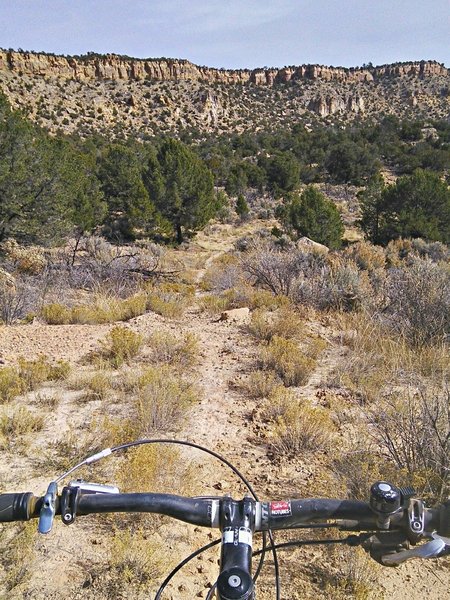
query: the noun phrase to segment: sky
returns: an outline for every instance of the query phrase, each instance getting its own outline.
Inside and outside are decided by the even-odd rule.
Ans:
[[[123,54],[140,58],[185,58],[196,64],[222,68],[253,68],[266,66],[279,67],[312,63],[335,66],[358,66],[370,62],[376,65],[401,61],[436,60],[450,66],[450,0],[163,0],[0,0],[0,47],[75,55],[90,52]]]

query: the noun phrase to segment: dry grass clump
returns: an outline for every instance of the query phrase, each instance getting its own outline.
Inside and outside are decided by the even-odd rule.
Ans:
[[[295,342],[278,336],[274,336],[266,347],[262,349],[260,360],[262,368],[274,370],[284,383],[288,386],[295,386],[304,385],[308,380],[316,365],[316,360],[306,355]]]
[[[186,309],[192,304],[195,291],[194,286],[180,283],[162,283],[164,284],[155,285],[150,288],[147,293],[147,309],[148,309],[170,319],[177,319],[181,318]]]
[[[188,380],[177,375],[169,366],[164,367],[153,367],[146,369],[139,379],[139,391],[137,401],[137,426],[142,435],[149,435],[150,432],[173,429],[181,419],[189,408],[198,398],[199,392],[195,385]]]
[[[422,377],[438,381],[448,376],[449,367],[448,356],[448,347],[444,344],[430,345],[417,348],[410,345],[403,337],[396,335],[366,314],[356,314],[340,315],[337,321],[342,330],[339,340],[350,348],[343,360],[334,370],[329,383],[344,386],[354,392],[365,402],[375,400],[392,385],[402,383],[408,384]]]
[[[298,314],[290,308],[286,307],[280,309],[274,313],[266,311],[262,309],[257,309],[253,311],[251,321],[248,327],[250,333],[258,340],[269,341],[276,336],[286,338],[294,338],[300,335],[303,329],[303,324]]]
[[[34,390],[37,386],[46,381],[64,380],[68,377],[71,371],[70,363],[64,360],[60,360],[53,364],[49,362],[47,357],[41,355],[38,359],[31,361],[20,359],[18,369],[19,375],[22,380],[27,391]]]
[[[282,294],[275,294],[268,290],[254,288],[250,288],[248,294],[248,305],[250,309],[260,309],[264,308],[268,310],[273,310],[291,307],[291,300],[286,296]]]
[[[316,407],[305,401],[298,401],[292,391],[282,388],[276,388],[268,400],[267,408],[262,415],[272,424],[268,438],[271,450],[275,456],[294,457],[306,451],[324,451],[328,449],[334,432],[334,425],[327,411],[321,407]]]
[[[62,399],[62,394],[58,393],[54,393],[50,394],[46,393],[37,393],[35,397],[36,404],[40,407],[43,407],[49,410],[54,410],[60,403]]]
[[[35,246],[30,246],[24,247],[19,245],[16,240],[10,238],[0,244],[0,250],[7,258],[9,260],[14,271],[19,273],[31,275],[38,275],[44,270],[47,264],[47,261],[43,253],[43,249]]]
[[[78,305],[69,307],[56,303],[44,305],[41,310],[41,317],[49,324],[101,324],[110,323],[118,321],[126,321],[145,313],[147,308],[147,297],[145,293],[138,293],[126,299],[122,300],[116,297],[97,294],[93,297],[92,302],[88,305]]]
[[[202,296],[199,300],[199,305],[201,310],[211,315],[216,315],[230,308],[230,303],[228,297],[221,295],[207,294]]]
[[[332,466],[332,470],[339,482],[343,482],[344,487],[339,490],[339,494],[347,493],[348,498],[367,501],[371,485],[376,481],[383,480],[387,480],[399,484],[397,472],[394,479],[390,479],[394,474],[393,466],[380,456],[380,452],[373,447],[366,448],[364,443],[361,439],[359,444],[355,444],[353,448],[344,452],[335,458]]]
[[[72,429],[64,432],[61,438],[48,444],[47,448],[39,457],[37,463],[44,471],[48,477],[49,470],[63,473],[89,456],[109,446],[109,433],[106,427],[103,426],[103,423],[93,419],[85,428],[83,432]],[[99,471],[105,463],[101,462],[92,467],[96,472],[96,477],[99,477]]]
[[[245,383],[245,388],[249,397],[254,399],[265,398],[269,396],[276,386],[280,384],[280,380],[273,371],[267,370],[262,371],[258,370],[251,373]]]
[[[316,576],[320,580],[322,588],[327,598],[331,598],[334,600],[346,600],[349,598],[356,600],[368,600],[374,597],[374,591],[377,587],[378,577],[378,567],[362,548],[354,547],[349,548],[343,547],[332,549],[328,556],[328,561],[338,567],[325,569],[320,568]]]
[[[5,367],[0,370],[0,402],[10,402],[17,396],[26,392],[34,390],[41,384],[46,381],[52,381],[66,379],[70,373],[71,367],[69,363],[61,360],[53,364],[43,355],[31,362],[20,358],[18,367]]]
[[[413,239],[406,239],[400,238],[395,240],[390,241],[385,250],[388,263],[389,266],[397,267],[411,258],[417,257],[428,258],[437,263],[442,262],[448,262],[450,252],[448,246],[440,242],[427,242],[421,238]]]
[[[88,373],[77,373],[77,377],[70,381],[70,387],[84,392],[80,400],[82,402],[94,401],[99,400],[103,400],[107,398],[109,393],[113,386],[112,373],[104,368],[99,368],[98,370]]]
[[[44,425],[44,417],[21,406],[8,413],[4,413],[0,418],[0,434],[9,444],[15,441],[17,437],[40,431]]]
[[[386,257],[384,249],[382,247],[374,245],[366,241],[360,241],[344,249],[343,256],[355,262],[358,268],[362,270],[371,272],[384,269],[386,265]]]
[[[0,369],[0,402],[9,402],[24,391],[24,383],[16,369],[11,367],[5,367]]]
[[[138,594],[150,594],[150,587],[166,572],[169,558],[163,547],[152,538],[150,540],[145,528],[133,528],[133,531],[115,531],[109,546],[109,554],[107,580],[105,584],[109,597],[134,597]]]
[[[32,521],[21,524],[14,528],[14,535],[10,539],[6,540],[0,549],[4,571],[4,575],[0,581],[0,594],[6,592],[5,598],[10,597],[9,594],[13,590],[17,593],[21,594],[25,592],[20,586],[25,586],[31,575],[30,568],[34,555],[35,548],[34,541],[37,534],[36,522]]]
[[[148,338],[148,344],[152,350],[152,359],[156,362],[161,363],[165,363],[182,368],[189,368],[195,365],[198,359],[199,345],[198,339],[194,334],[188,333],[183,336],[160,331],[156,331]]]
[[[115,368],[119,368],[122,364],[127,363],[138,354],[143,344],[143,336],[126,327],[120,326],[115,326],[101,343],[100,357],[104,359]]]

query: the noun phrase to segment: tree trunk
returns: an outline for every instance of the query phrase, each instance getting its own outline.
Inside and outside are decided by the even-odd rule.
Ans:
[[[180,224],[177,224],[176,227],[176,231],[177,243],[180,244],[182,243],[184,239],[183,237],[182,228]]]

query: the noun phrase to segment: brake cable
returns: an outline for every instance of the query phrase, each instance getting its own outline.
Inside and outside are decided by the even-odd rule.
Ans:
[[[341,538],[325,540],[293,540],[275,545],[276,550],[282,550],[294,547],[298,547],[310,545],[328,545],[341,543],[351,546],[358,546],[364,541],[359,536],[351,535],[345,538]],[[217,545],[221,542],[221,537],[215,541],[211,542],[194,552],[177,565],[166,578],[159,588],[154,600],[160,600],[163,592],[171,580],[186,564],[205,551]],[[205,600],[211,600],[217,585],[216,583],[211,587]],[[336,523],[330,524],[315,524],[314,528],[336,527]],[[263,549],[253,552],[253,556],[261,555],[266,551]],[[303,529],[309,529],[313,527],[304,525]]]

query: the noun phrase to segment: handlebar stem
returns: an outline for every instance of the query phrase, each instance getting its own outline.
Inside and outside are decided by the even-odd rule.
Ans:
[[[220,526],[222,531],[222,544],[220,573],[217,584],[218,596],[220,600],[250,600],[254,598],[254,586],[251,574],[252,544],[253,533],[255,529],[256,502],[248,497],[238,502],[233,500],[229,497],[225,497],[222,501]]]

